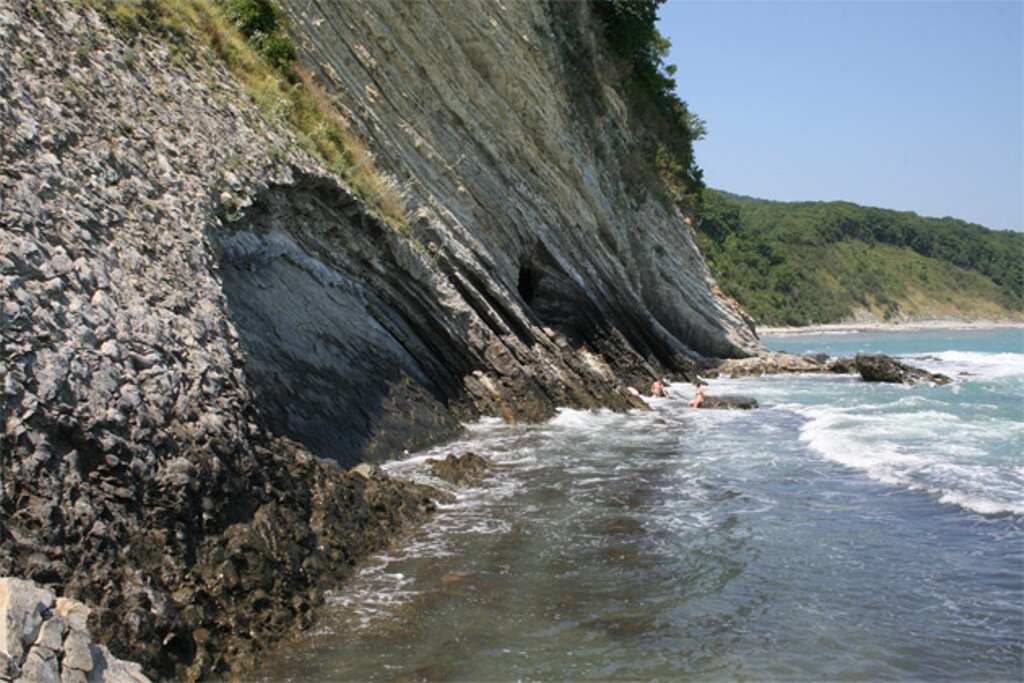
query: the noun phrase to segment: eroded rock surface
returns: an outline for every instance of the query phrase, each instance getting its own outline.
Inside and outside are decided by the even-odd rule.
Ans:
[[[728,359],[721,361],[702,370],[701,374],[706,377],[711,378],[723,376],[732,378],[770,374],[799,373],[810,373],[827,371],[830,362],[827,357],[815,355],[795,355],[782,352],[765,352],[745,358],[737,359]]]
[[[0,573],[24,578],[90,606],[91,631],[119,657],[140,662],[151,676],[199,679],[249,663],[262,642],[304,623],[327,589],[343,580],[358,559],[388,543],[406,524],[422,519],[433,506],[426,491],[379,476],[364,478],[311,455],[308,448],[275,435],[244,371],[246,361],[210,236],[223,228],[223,195],[236,196],[236,209],[273,185],[294,186],[313,176],[350,202],[349,195],[296,146],[285,130],[262,119],[231,77],[214,66],[175,62],[168,47],[142,34],[125,43],[97,15],[70,3],[0,3],[0,269],[3,289],[0,418]],[[340,461],[358,461],[359,449],[318,452]],[[266,147],[276,145],[288,153],[271,158]],[[34,659],[27,666],[44,678],[43,665]]]

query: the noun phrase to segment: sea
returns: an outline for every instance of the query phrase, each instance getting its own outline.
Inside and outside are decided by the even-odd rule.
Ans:
[[[428,523],[362,565],[351,580],[331,593],[316,625],[267,656],[258,671],[264,681],[594,681],[784,681],[883,680],[1022,681],[1024,667],[1024,328],[783,334],[763,338],[769,349],[846,356],[859,352],[885,353],[954,379],[948,386],[869,384],[854,376],[792,375],[710,380],[706,393],[755,397],[762,407],[747,412],[688,409],[692,386],[669,385],[669,398],[651,400],[652,411],[625,413],[564,410],[545,424],[516,425],[489,418],[467,426],[465,438],[384,466],[392,474],[448,488],[457,496]],[[470,451],[487,456],[496,466],[477,486],[454,490],[429,476],[424,460]]]

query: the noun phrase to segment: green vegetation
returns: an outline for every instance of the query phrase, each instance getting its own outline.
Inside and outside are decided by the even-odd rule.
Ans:
[[[89,4],[95,8],[124,40],[130,42],[140,33],[145,32],[166,42],[172,50],[171,64],[199,61],[212,54],[234,75],[268,120],[287,122],[304,149],[321,158],[327,167],[375,212],[396,230],[407,234],[408,223],[403,202],[395,188],[375,167],[372,155],[361,140],[351,130],[337,108],[308,71],[298,65],[295,45],[287,35],[282,10],[271,0],[90,0]],[[185,53],[190,59],[179,59]]]
[[[992,230],[951,218],[924,218],[915,214],[861,206],[844,202],[781,203],[738,197],[709,189],[704,191],[699,224],[698,243],[723,291],[736,299],[763,325],[800,325],[841,321],[860,311],[868,311],[883,319],[898,317],[1020,317],[1024,311],[1024,234]]]
[[[227,17],[231,19],[242,34],[264,57],[274,67],[285,72],[297,61],[297,51],[293,41],[284,33],[282,12],[278,6],[270,0],[224,0],[223,4]]]
[[[654,158],[659,175],[673,201],[691,209],[697,206],[703,185],[702,172],[695,162],[693,151],[693,141],[702,137],[705,131],[704,122],[688,111],[687,104],[675,94],[675,66],[664,64],[671,43],[656,28],[658,7],[666,0],[592,0],[595,13],[604,24],[606,41],[611,51],[623,64],[623,84],[633,112],[644,124],[647,130],[642,142],[642,153],[647,159]]]

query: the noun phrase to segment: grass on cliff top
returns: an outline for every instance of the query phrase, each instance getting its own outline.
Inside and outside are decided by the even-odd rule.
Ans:
[[[266,118],[286,121],[303,148],[322,159],[327,168],[394,229],[408,235],[408,222],[404,203],[394,183],[376,169],[373,156],[361,139],[352,131],[335,105],[307,70],[287,59],[280,59],[280,41],[285,36],[278,25],[272,34],[259,31],[247,38],[228,14],[228,6],[214,0],[93,0],[92,4],[127,41],[140,31],[147,31],[169,42],[174,50],[187,53],[196,36],[226,65]],[[277,50],[264,50],[269,36]]]

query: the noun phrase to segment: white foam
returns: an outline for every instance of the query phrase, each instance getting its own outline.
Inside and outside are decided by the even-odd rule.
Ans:
[[[896,484],[906,483],[905,473],[926,463],[920,457],[902,452],[897,444],[886,440],[874,440],[867,438],[854,427],[853,422],[842,410],[826,411],[821,417],[811,421],[801,430],[800,439],[812,449],[832,461],[864,471],[873,478],[885,483]]]
[[[1011,377],[1024,377],[1024,353],[989,353],[958,351],[945,351],[919,356],[906,356],[904,360],[934,372],[941,372],[953,377],[963,374],[984,379],[999,379]]]
[[[956,505],[983,514],[1024,513],[1024,506],[1019,502],[1024,494],[1024,473],[989,464],[989,453],[984,446],[992,436],[992,426],[983,422],[965,421],[958,416],[941,410],[914,410],[907,412],[893,410],[893,405],[931,405],[936,402],[912,401],[909,397],[886,405],[867,405],[840,407],[821,407],[793,406],[794,410],[811,418],[800,430],[800,440],[826,459],[863,472],[876,481],[931,493],[942,503]],[[1019,432],[1020,426],[1001,425],[1010,437]]]
[[[564,408],[560,408],[555,416],[547,422],[544,426],[575,430],[595,430],[607,425],[606,423],[623,420],[623,415],[604,409],[593,411]]]
[[[1024,515],[1024,504],[1005,501],[995,501],[990,499],[978,497],[963,493],[951,491],[939,492],[933,491],[933,493],[940,493],[939,503],[954,505],[985,515],[992,515],[1009,514]]]

